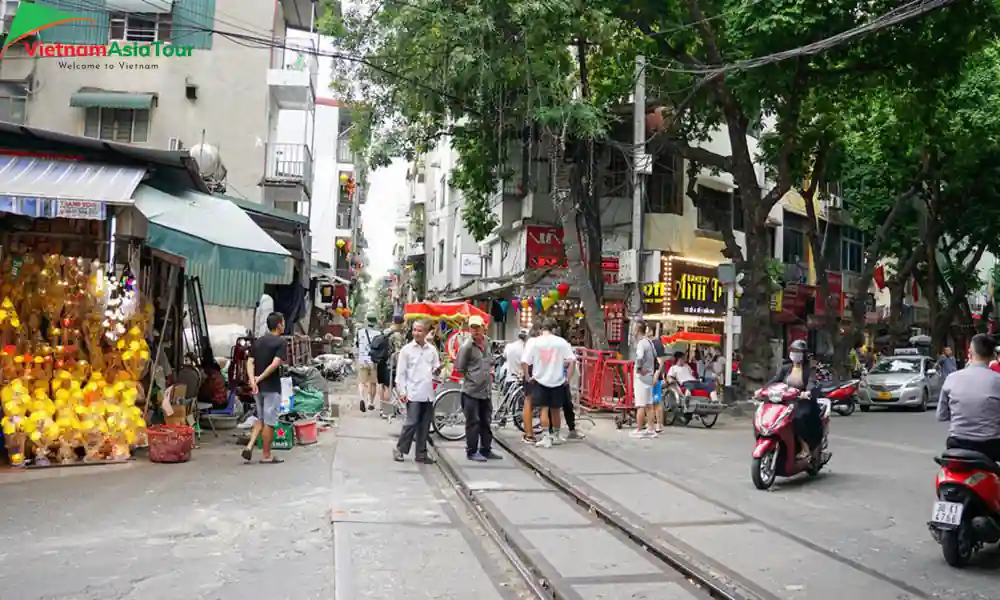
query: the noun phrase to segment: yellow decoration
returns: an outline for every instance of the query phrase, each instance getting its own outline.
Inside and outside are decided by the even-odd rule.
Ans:
[[[115,460],[128,458],[131,446],[146,438],[142,407],[138,407],[140,383],[150,357],[149,346],[144,338],[153,317],[149,302],[131,316],[116,317],[117,331],[110,349],[100,343],[105,317],[105,292],[114,289],[105,279],[106,267],[97,262],[55,254],[18,256],[16,245],[5,266],[0,272],[0,330],[5,366],[0,385],[1,426],[13,466],[23,465],[27,458],[43,466],[53,459],[64,464],[78,461],[76,449],[83,447],[88,460]],[[10,269],[12,260],[20,261],[20,268]],[[18,314],[30,315],[22,321]]]
[[[346,244],[345,240],[341,239],[339,239],[336,241],[336,245],[337,247],[342,249],[345,245]]]
[[[554,305],[555,301],[550,296],[546,296],[541,299],[543,312],[549,309]]]

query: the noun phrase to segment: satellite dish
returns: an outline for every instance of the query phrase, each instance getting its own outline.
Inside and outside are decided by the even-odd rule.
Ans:
[[[189,152],[198,164],[200,173],[204,179],[220,180],[224,179],[226,174],[226,170],[223,164],[219,150],[213,146],[208,144],[198,144],[191,148]]]

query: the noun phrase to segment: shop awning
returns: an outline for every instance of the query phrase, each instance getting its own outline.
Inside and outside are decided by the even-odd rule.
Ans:
[[[36,206],[51,206],[51,210],[43,214],[34,214],[30,216],[82,218],[88,217],[71,214],[89,207],[95,211],[101,209],[100,204],[132,204],[131,196],[147,172],[146,168],[17,155],[0,155],[0,204],[23,204],[27,201]]]
[[[82,88],[77,92],[71,95],[70,106],[80,108],[101,108],[149,110],[152,106],[157,94],[149,93],[138,93],[109,91],[90,88]]]
[[[661,341],[666,345],[671,345],[681,343],[707,345],[721,345],[721,336],[716,334],[681,331],[671,335],[663,336]]]
[[[244,271],[277,276],[289,273],[290,253],[275,241],[240,208],[228,200],[189,190],[182,191],[172,194],[147,185],[139,185],[134,196],[135,206],[149,221],[147,242],[153,247],[227,271]]]

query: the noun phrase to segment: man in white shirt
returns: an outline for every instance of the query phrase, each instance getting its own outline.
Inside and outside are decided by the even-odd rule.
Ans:
[[[426,322],[419,321],[413,324],[413,340],[401,349],[398,356],[395,382],[401,402],[406,406],[406,416],[397,445],[393,448],[393,457],[395,461],[402,462],[405,455],[409,453],[411,445],[416,441],[415,456],[416,462],[432,464],[436,461],[427,455],[427,442],[434,411],[433,403],[434,393],[433,377],[441,371],[441,362],[437,349],[425,339],[429,328]]]
[[[506,381],[509,382],[520,381],[522,378],[522,356],[529,333],[527,329],[521,329],[518,335],[518,339],[506,345],[504,349],[504,363],[507,370]]]
[[[576,358],[571,345],[563,338],[553,333],[556,327],[554,320],[547,319],[542,326],[541,335],[530,341],[522,359],[522,370],[530,373],[535,384],[533,390],[533,400],[540,408],[543,435],[537,446],[549,449],[553,444],[553,431],[558,432],[561,426],[560,414],[568,392],[567,377],[574,365]]]
[[[533,445],[537,442],[534,431],[533,402],[533,391],[537,384],[531,379],[530,370],[525,368],[525,359],[533,344],[540,334],[540,327],[536,325],[528,333],[528,337],[524,342],[518,362],[520,363],[518,368],[522,376],[524,388],[524,403],[522,411],[522,425],[523,433],[522,440],[524,443]]]
[[[674,362],[667,372],[668,383],[672,383],[682,387],[690,382],[698,382],[690,366],[684,353],[679,351],[674,353]]]
[[[374,400],[376,393],[376,377],[375,366],[370,354],[371,341],[382,334],[377,328],[378,321],[376,315],[367,315],[367,326],[357,330],[355,337],[355,355],[358,366],[358,375],[359,393],[361,397],[360,406],[361,413],[367,410],[374,410]]]

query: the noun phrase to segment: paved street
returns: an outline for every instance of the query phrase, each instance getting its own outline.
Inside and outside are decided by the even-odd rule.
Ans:
[[[776,598],[838,599],[847,596],[878,600],[937,596],[951,599],[996,598],[1000,574],[1000,552],[988,552],[977,565],[962,572],[946,566],[925,525],[933,495],[936,467],[931,458],[943,445],[946,427],[936,422],[932,412],[921,414],[877,411],[833,418],[831,447],[835,457],[819,479],[780,482],[768,493],[754,490],[749,475],[752,440],[749,419],[727,420],[711,431],[694,424],[687,428],[671,428],[657,440],[635,440],[601,420],[590,432],[587,448],[569,447],[534,453],[572,476],[582,487],[660,529],[668,542],[719,567],[722,572],[745,581],[751,590]]]

